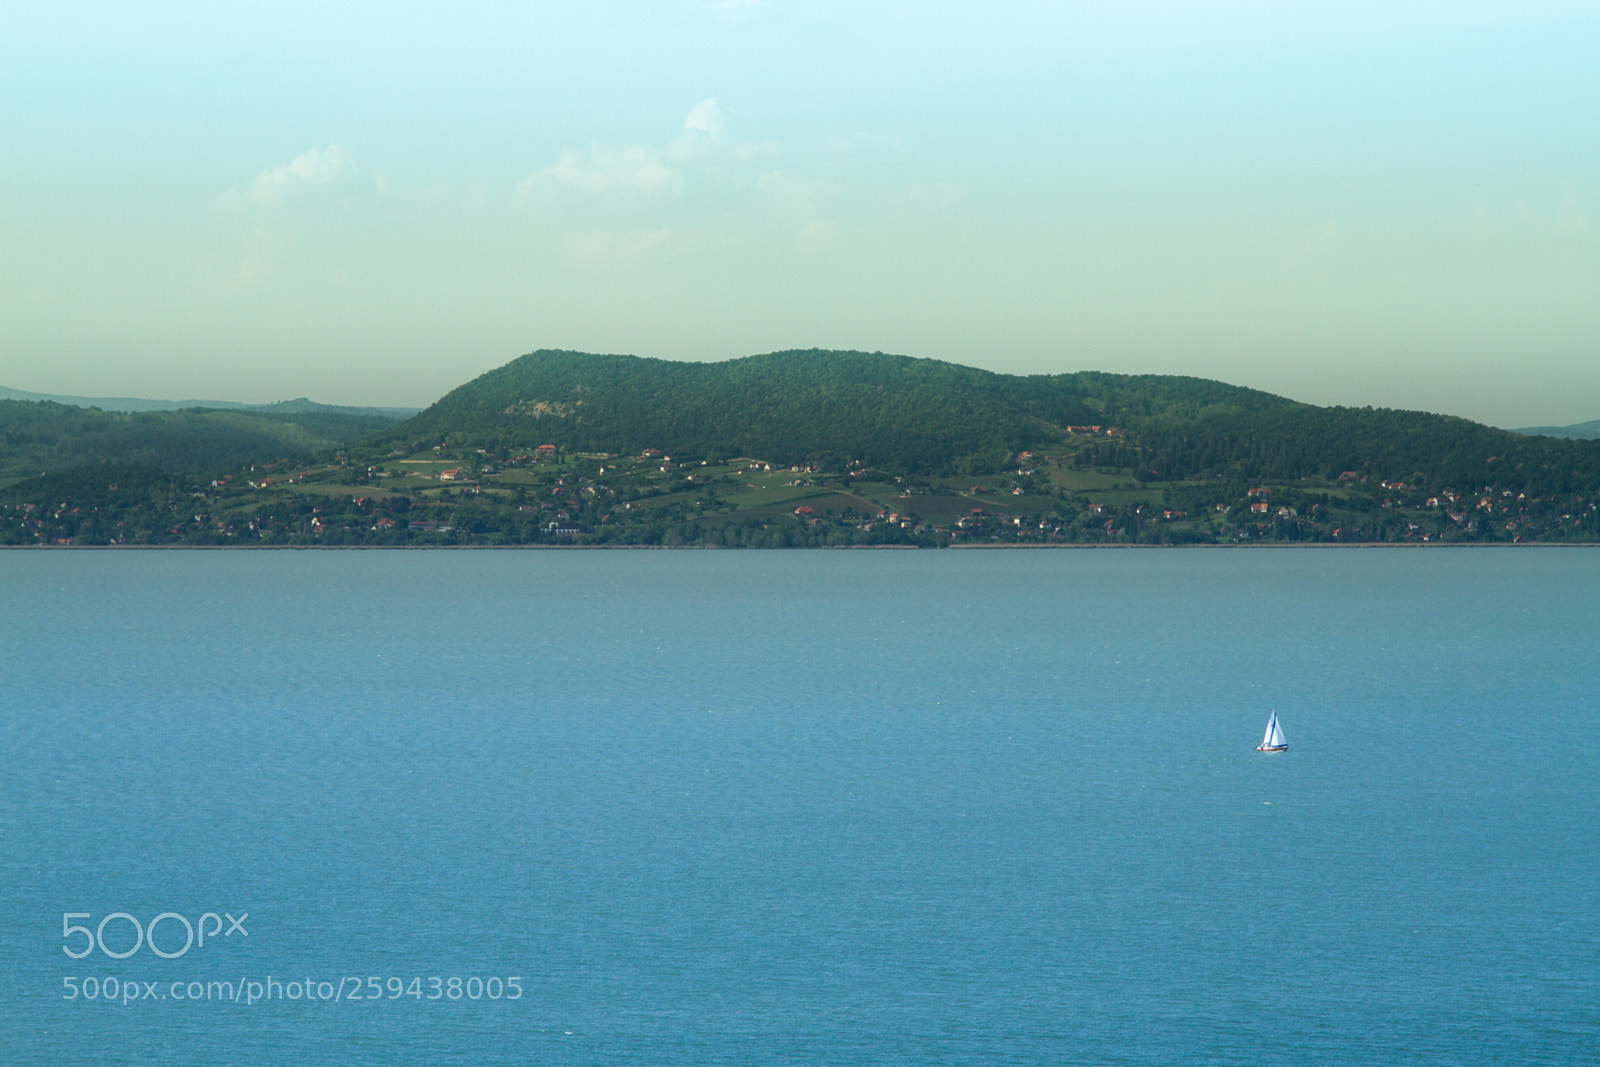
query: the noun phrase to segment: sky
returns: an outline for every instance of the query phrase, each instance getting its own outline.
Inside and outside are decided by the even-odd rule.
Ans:
[[[800,0],[593,0],[583,3],[0,3],[0,385],[44,393],[417,406],[527,351],[549,347],[703,361],[812,346],[901,353],[1021,374],[1093,370],[1211,377],[1315,403],[1419,408],[1512,427],[1600,419],[1600,4],[1528,0],[1516,3],[1244,0],[1025,4]]]

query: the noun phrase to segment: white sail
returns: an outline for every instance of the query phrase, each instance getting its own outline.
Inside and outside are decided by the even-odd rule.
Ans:
[[[1269,719],[1261,746],[1263,748],[1281,747],[1286,744],[1274,709]]]

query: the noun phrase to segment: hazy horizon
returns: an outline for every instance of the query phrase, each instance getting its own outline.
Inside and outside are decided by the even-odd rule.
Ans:
[[[0,165],[0,386],[44,394],[270,402],[299,396],[346,406],[419,406],[529,350],[551,347],[685,360],[721,360],[794,347],[881,350],[1022,374],[1095,370],[1209,377],[1314,403],[1426,409],[1504,426],[1565,425],[1600,418],[1600,224],[1600,10],[1578,3],[1306,3],[1289,10],[1259,2],[962,6],[745,0],[654,3],[567,6],[475,4],[439,11],[363,5],[166,5],[154,14],[89,3],[0,9],[0,105],[9,145]]]

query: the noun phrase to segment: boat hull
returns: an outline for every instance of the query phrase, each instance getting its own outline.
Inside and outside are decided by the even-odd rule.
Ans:
[[[1287,750],[1289,746],[1285,744],[1283,745],[1257,745],[1257,751],[1266,752],[1282,752]]]

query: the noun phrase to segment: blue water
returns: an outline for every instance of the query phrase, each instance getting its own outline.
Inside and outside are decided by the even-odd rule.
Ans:
[[[16,552],[0,554],[0,1059],[4,1064],[1568,1064],[1596,1062],[1600,1025],[1600,816],[1597,805],[1600,556],[1591,550],[1284,550],[984,552]],[[248,913],[244,929],[175,958],[63,954],[66,912],[135,917]],[[194,982],[263,983],[269,975],[301,997],[176,1000]],[[304,985],[371,977],[382,999],[307,999]],[[1274,706],[1292,746],[1283,756],[1252,751]],[[133,945],[133,927],[116,918],[102,932],[112,952]],[[166,952],[182,947],[182,923],[168,918],[156,936]]]

